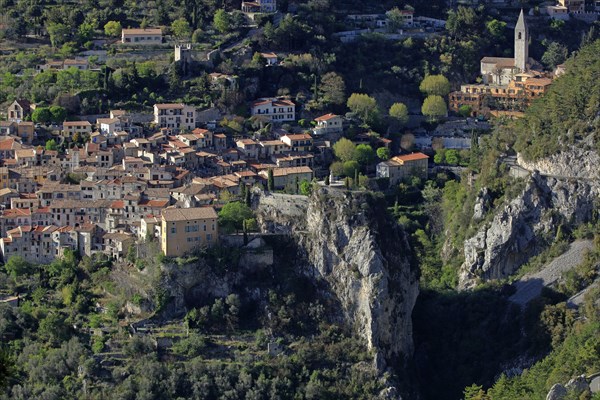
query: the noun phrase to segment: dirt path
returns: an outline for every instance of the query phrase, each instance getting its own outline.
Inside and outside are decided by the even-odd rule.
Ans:
[[[549,286],[558,281],[563,273],[579,265],[583,260],[583,256],[586,250],[592,249],[594,243],[590,240],[580,240],[572,243],[567,251],[544,266],[541,271],[530,275],[526,275],[514,283],[517,292],[510,297],[511,301],[520,305],[525,306],[530,301],[539,296],[543,287]]]

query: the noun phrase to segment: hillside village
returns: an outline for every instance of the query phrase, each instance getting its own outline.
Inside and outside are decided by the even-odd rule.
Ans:
[[[132,243],[149,239],[168,244],[177,238],[176,250],[162,247],[164,255],[181,256],[198,246],[210,246],[218,241],[217,210],[230,199],[238,198],[255,186],[268,190],[300,193],[301,185],[342,181],[341,187],[387,189],[412,178],[427,178],[429,160],[437,149],[469,150],[472,143],[472,131],[486,131],[484,122],[471,126],[469,121],[459,120],[438,126],[439,133],[406,134],[400,147],[388,137],[373,133],[366,127],[357,133],[354,118],[329,112],[315,116],[309,125],[301,118],[311,115],[288,96],[259,98],[248,104],[249,118],[235,123],[259,128],[233,132],[218,122],[231,117],[214,107],[205,109],[182,103],[158,103],[153,105],[153,114],[117,109],[104,116],[79,115],[80,120],[57,121],[50,125],[30,120],[44,121],[57,119],[40,115],[51,113],[25,99],[14,100],[5,111],[7,120],[0,122],[1,150],[0,196],[3,208],[0,217],[0,250],[3,260],[17,254],[32,262],[45,263],[63,255],[65,249],[73,249],[84,255],[102,252],[116,259],[123,259]],[[461,85],[461,91],[449,93],[449,111],[473,117],[521,113],[531,99],[541,96],[559,72],[544,73],[542,66],[528,56],[530,32],[522,9],[515,30],[515,58],[484,57],[481,61],[481,84]],[[346,169],[334,168],[331,164],[335,159],[334,144],[346,135],[351,124],[353,146],[362,146],[368,156],[358,165],[345,163]],[[121,45],[148,46],[164,41],[161,28],[134,28],[121,30]],[[38,72],[76,69],[89,72],[90,67],[85,59],[67,59],[63,61],[51,61],[36,68]],[[353,24],[372,24],[388,29],[385,15],[349,15]],[[237,76],[213,72],[208,76],[214,87],[238,86]],[[175,62],[183,65],[193,63],[191,46],[175,45]],[[243,2],[244,12],[275,12],[275,4]],[[398,27],[414,28],[413,11],[409,9],[399,13]],[[258,59],[268,67],[280,63],[277,53],[261,53]],[[184,223],[193,225],[184,233],[172,226],[182,215],[191,215]],[[173,209],[190,209],[172,221]],[[203,218],[192,218],[197,209]],[[436,117],[443,120],[447,111]]]
[[[598,108],[600,93],[600,0],[431,0],[425,1],[299,0],[141,0],[47,1],[2,0],[0,20],[0,400],[55,399],[334,399],[423,400],[596,399],[600,390],[600,224],[597,209],[600,142]]]

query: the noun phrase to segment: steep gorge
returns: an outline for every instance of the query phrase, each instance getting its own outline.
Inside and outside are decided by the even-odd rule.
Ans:
[[[262,194],[255,198],[255,207],[262,230],[270,233],[289,234],[298,245],[300,262],[304,274],[325,280],[341,305],[345,320],[374,352],[377,365],[381,370],[389,363],[402,363],[412,356],[413,348],[411,315],[418,293],[417,269],[410,262],[410,249],[404,232],[388,216],[385,210],[385,201],[373,194],[320,188],[309,197],[273,194]]]

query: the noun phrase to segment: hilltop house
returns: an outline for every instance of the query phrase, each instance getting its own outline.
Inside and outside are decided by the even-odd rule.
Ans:
[[[313,131],[315,135],[335,134],[339,134],[343,133],[343,121],[342,117],[331,113],[319,117],[315,119],[316,124],[317,124]]]
[[[154,45],[162,43],[162,30],[159,28],[146,28],[142,29],[140,28],[138,29],[122,29],[122,36],[121,43],[126,44]]]
[[[290,100],[279,98],[260,98],[252,103],[251,108],[251,116],[260,116],[269,121],[279,121],[277,122],[291,121],[295,121],[295,104]]]
[[[276,168],[272,169],[273,173],[274,189],[281,190],[294,185],[298,182],[305,180],[310,182],[313,178],[313,172],[311,168],[307,166],[300,167]],[[263,170],[259,172],[259,176],[266,180],[268,179],[268,170]]]
[[[389,178],[390,185],[398,185],[403,179],[415,176],[422,178],[427,178],[428,160],[428,156],[419,152],[406,155],[396,156],[387,161],[377,164],[377,178]]]

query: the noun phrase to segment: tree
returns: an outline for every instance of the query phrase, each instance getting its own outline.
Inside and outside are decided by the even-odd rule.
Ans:
[[[503,21],[500,21],[496,19],[492,19],[486,23],[486,27],[487,31],[491,34],[495,41],[501,41],[504,37],[506,29],[507,23]]]
[[[362,166],[366,166],[374,162],[375,157],[375,153],[371,146],[367,144],[361,144],[356,146],[355,153],[355,160]]]
[[[37,107],[32,113],[31,118],[32,116],[32,121],[36,123],[47,123],[51,121],[52,119],[52,115],[50,111],[47,107]]]
[[[429,95],[425,100],[422,106],[421,110],[424,116],[428,117],[431,121],[436,121],[446,116],[447,114],[447,108],[446,104],[444,100],[441,96],[437,95]]]
[[[379,116],[379,111],[376,100],[372,97],[365,94],[353,93],[348,100],[347,103],[348,108],[359,116],[365,124],[371,124],[376,122]]]
[[[89,41],[93,38],[94,32],[94,27],[91,23],[87,23],[83,22],[78,28],[77,31],[77,35],[79,43],[83,44]]]
[[[183,40],[188,39],[191,37],[192,30],[187,20],[183,18],[176,19],[171,25],[171,29],[173,36],[179,40]]]
[[[253,218],[253,213],[251,209],[245,204],[241,202],[237,201],[225,204],[219,213],[219,224],[229,229],[234,230],[232,229],[239,230],[243,229],[243,224],[244,220]]]
[[[442,75],[429,75],[424,78],[419,87],[420,91],[429,96],[434,95],[442,96],[443,97],[448,95],[450,91],[451,87],[450,83],[446,77]]]
[[[447,164],[452,165],[458,165],[459,161],[458,151],[454,149],[450,149],[445,152],[445,160]]]
[[[51,106],[49,109],[50,114],[51,112],[53,122],[62,123],[66,118],[67,113],[65,108],[60,106]]]
[[[334,72],[329,72],[322,76],[321,83],[319,88],[322,95],[321,99],[323,103],[339,105],[343,104],[346,99],[345,94],[346,87],[343,78],[339,75]]]
[[[378,148],[376,153],[378,158],[384,161],[388,160],[390,158],[391,154],[389,148],[385,147],[382,147]]]
[[[408,121],[409,120],[408,115],[408,110],[405,104],[397,102],[399,103],[393,103],[389,110],[389,113],[390,117],[394,118],[401,126],[404,126]]]
[[[221,33],[225,33],[229,31],[231,26],[231,19],[229,14],[223,9],[218,9],[214,15],[213,21],[213,25],[215,29]]]
[[[445,157],[446,149],[437,149],[436,152],[434,156],[434,163],[438,164],[442,164],[444,163],[446,159]]]
[[[472,115],[472,107],[468,105],[461,105],[458,110],[458,112],[462,117],[466,118]]]
[[[311,184],[308,180],[304,179],[299,183],[299,190],[300,194],[307,196],[310,195],[311,191]]]
[[[343,162],[337,161],[335,162],[333,162],[330,166],[330,171],[333,176],[340,176],[344,174],[344,169]]]
[[[266,64],[266,59],[264,58],[260,52],[255,52],[252,58],[251,62],[251,66],[254,68],[260,68],[265,66]]]
[[[481,16],[477,14],[476,10],[470,7],[466,7],[461,5],[455,10],[448,11],[448,16],[446,24],[446,28],[452,37],[459,39],[467,39],[477,37],[481,29],[484,20]]]
[[[57,150],[57,144],[55,140],[53,139],[51,139],[46,142],[45,147],[46,150]]]
[[[388,28],[391,32],[395,32],[404,27],[405,23],[404,15],[402,11],[398,7],[394,7],[386,13],[389,22],[388,24]]]
[[[51,44],[53,48],[55,48],[61,45],[66,41],[70,31],[68,27],[61,23],[50,22],[46,25],[46,29],[50,37]]]
[[[354,160],[350,160],[343,163],[343,174],[347,177],[354,177],[358,172],[359,168],[359,164],[358,162]]]
[[[568,55],[568,48],[562,44],[558,42],[552,41],[548,46],[541,59],[542,63],[549,69],[554,69],[558,65],[563,63],[567,59]]]
[[[346,138],[342,138],[336,142],[333,146],[335,156],[343,162],[349,161],[355,159],[356,151],[356,146],[353,142]]]
[[[116,21],[108,21],[104,26],[104,31],[107,36],[113,37],[117,37],[121,35],[122,27],[120,22]]]
[[[274,189],[274,178],[273,171],[274,170],[270,169],[268,171],[268,189],[269,191],[273,191]]]
[[[33,266],[22,257],[16,255],[10,257],[6,263],[4,267],[7,273],[15,282],[22,276],[31,273],[33,270]]]

